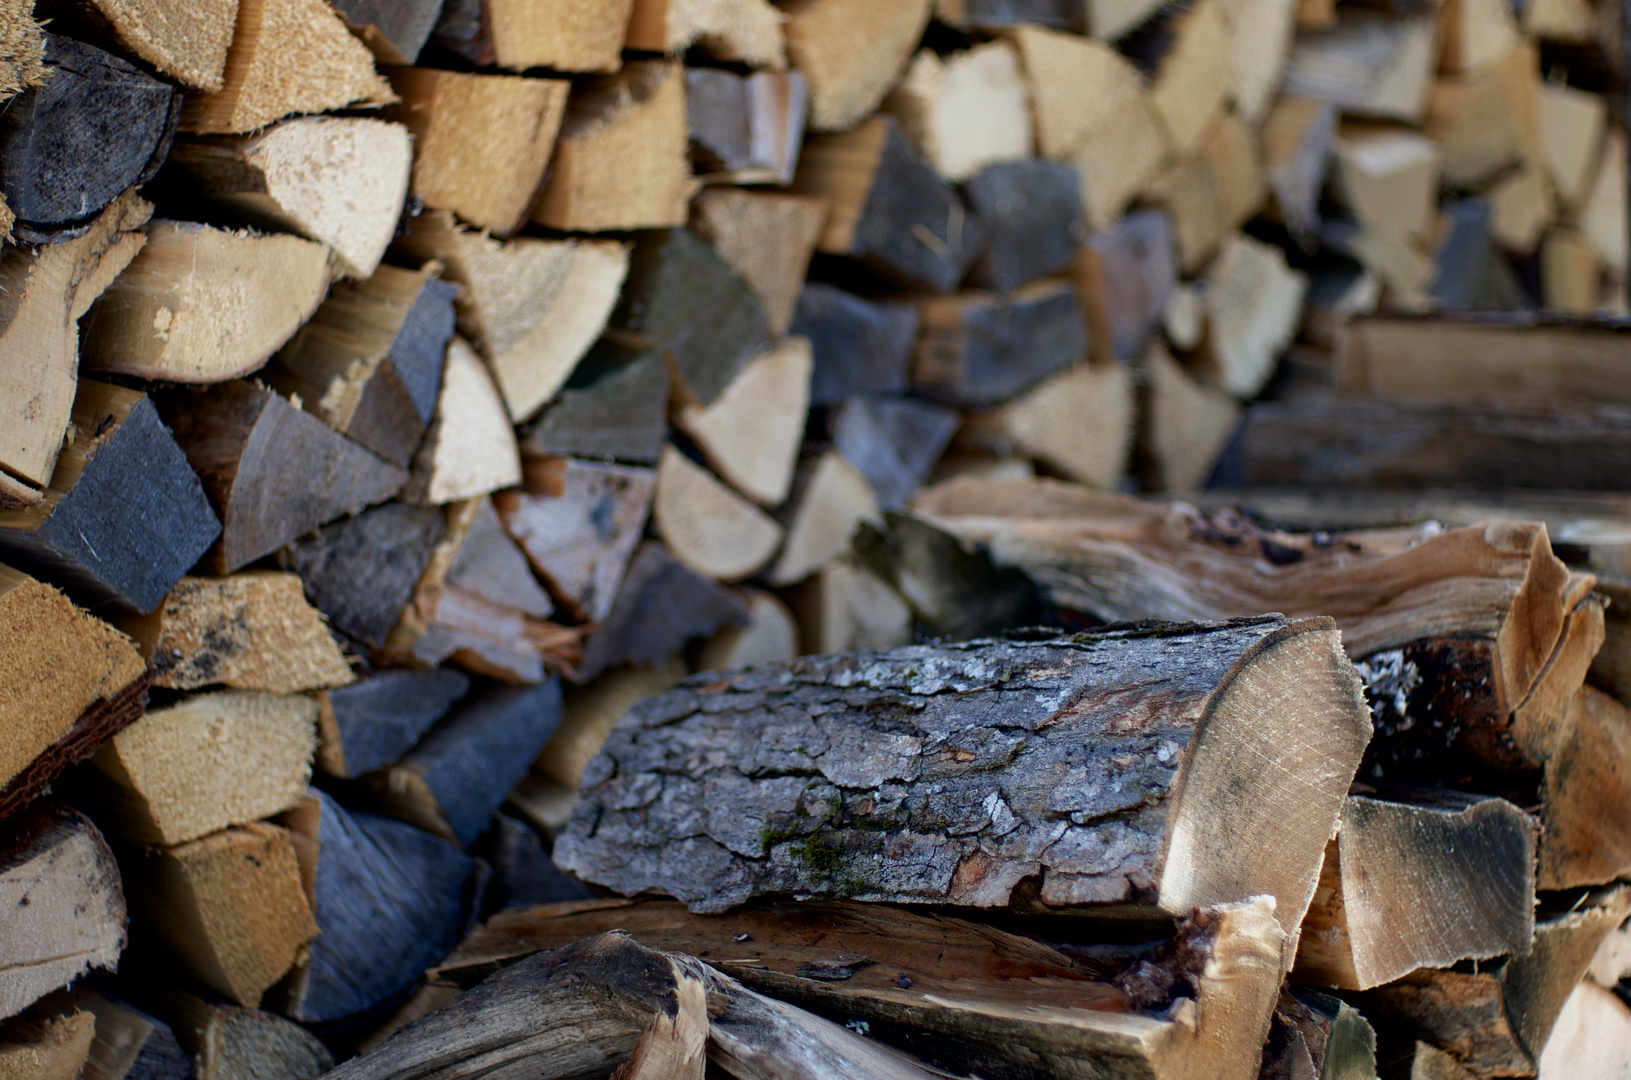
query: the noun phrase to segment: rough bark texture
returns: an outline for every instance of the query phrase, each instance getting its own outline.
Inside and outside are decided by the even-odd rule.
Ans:
[[[1100,903],[1155,904],[1169,912],[1272,893],[1282,927],[1295,928],[1312,894],[1323,847],[1369,732],[1361,691],[1328,621],[1267,617],[1219,624],[1113,631],[1100,636],[976,642],[826,656],[693,679],[632,709],[584,775],[585,789],[554,853],[560,866],[623,893],[666,892],[700,911],[722,911],[760,894],[994,906],[1038,900],[1047,907]]]

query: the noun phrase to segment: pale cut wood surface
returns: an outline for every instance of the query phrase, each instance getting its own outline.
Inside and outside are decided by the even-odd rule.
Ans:
[[[183,1052],[170,1028],[158,1019],[100,993],[81,988],[72,992],[72,1003],[94,1017],[94,1034],[81,1077],[85,1080],[182,1080],[191,1074],[192,1063]]]
[[[1196,382],[1162,349],[1154,346],[1141,364],[1146,381],[1143,391],[1144,420],[1139,435],[1139,469],[1148,489],[1187,495],[1203,488],[1237,423],[1240,411],[1237,403],[1228,396]]]
[[[191,88],[209,93],[221,90],[229,47],[233,40],[239,5],[238,0],[205,0],[196,3],[183,0],[92,0],[95,8],[119,38],[137,56]]]
[[[699,193],[690,204],[691,228],[717,251],[720,256],[734,268],[760,300],[771,334],[785,334],[792,322],[810,257],[829,211],[824,199],[774,191],[758,191],[736,188],[709,188]]]
[[[1424,130],[1439,145],[1443,158],[1443,181],[1454,189],[1477,189],[1502,170],[1525,159],[1539,157],[1536,105],[1540,92],[1540,64],[1533,46],[1526,46],[1474,75],[1441,78],[1434,84]]]
[[[749,66],[780,70],[786,67],[781,12],[767,0],[636,0],[629,21],[626,48],[678,54],[694,44],[718,59],[739,61]]]
[[[0,1015],[12,1016],[48,993],[66,986],[92,968],[114,970],[126,941],[126,907],[117,864],[105,841],[89,819],[55,800],[42,800],[0,828],[0,941]]]
[[[1183,159],[1199,151],[1208,132],[1224,109],[1230,92],[1231,76],[1227,44],[1228,34],[1218,0],[1202,0],[1171,19],[1169,30],[1174,39],[1170,48],[1162,58],[1151,87],[1151,98],[1171,139],[1174,154]]]
[[[992,411],[969,416],[957,437],[961,446],[1019,453],[1040,460],[1069,478],[1101,490],[1114,490],[1125,473],[1137,426],[1136,390],[1131,369],[1118,363],[1103,366],[1079,364],[1040,383]]]
[[[1631,1010],[1614,993],[1583,980],[1571,993],[1537,1061],[1537,1076],[1542,1080],[1565,1080],[1576,1077],[1610,1077],[1631,1074]]]
[[[316,703],[306,696],[223,691],[190,698],[172,707],[152,711],[104,745],[91,762],[99,777],[93,795],[110,830],[145,843],[173,845],[193,840],[229,826],[242,825],[283,812],[298,804],[309,778],[315,743]]]
[[[809,80],[811,96],[810,128],[816,131],[844,131],[872,113],[904,70],[928,20],[933,0],[908,0],[881,6],[861,0],[796,0],[784,8],[788,19],[784,28],[789,59]]]
[[[707,640],[699,652],[698,664],[701,670],[729,670],[761,664],[790,661],[800,652],[798,630],[791,609],[773,593],[745,587],[741,592],[747,607],[749,620],[745,626],[725,628]]]
[[[785,521],[785,542],[768,576],[771,584],[788,585],[796,583],[848,549],[852,535],[863,521],[878,522],[881,516],[876,497],[864,474],[835,449],[804,463],[782,515]]]
[[[1366,11],[1343,12],[1332,27],[1300,34],[1288,59],[1284,86],[1287,91],[1328,101],[1351,114],[1417,123],[1424,120],[1437,60],[1435,20],[1431,15],[1397,19],[1385,14]]]
[[[188,98],[181,117],[184,130],[203,134],[248,132],[292,113],[316,113],[352,105],[382,105],[396,100],[390,86],[375,70],[371,53],[346,27],[339,15],[324,0],[239,0],[235,27],[219,91]]]
[[[1587,186],[1594,177],[1593,168],[1602,145],[1606,121],[1606,105],[1603,98],[1548,81],[1539,88],[1536,103],[1539,159],[1562,206],[1571,209],[1578,207],[1587,193]]]
[[[1138,69],[1112,47],[1071,34],[1033,27],[1016,27],[1006,33],[1018,48],[1026,76],[1038,152],[1044,157],[1067,161],[1092,136],[1117,119],[1126,103],[1143,91]]]
[[[45,1016],[34,1015],[14,1018],[0,1024],[0,1074],[20,1080],[73,1080],[85,1065],[95,1032],[95,1018],[87,1011],[73,1010]]]
[[[1296,334],[1308,284],[1305,275],[1289,268],[1280,249],[1241,235],[1229,239],[1208,273],[1206,303],[1208,331],[1201,372],[1214,385],[1242,399],[1257,396],[1274,372],[1277,359]]]
[[[676,656],[657,664],[623,665],[604,672],[588,683],[565,690],[562,721],[532,766],[532,771],[572,792],[579,787],[584,769],[600,750],[606,738],[628,710],[642,700],[668,690],[688,674],[684,662]]]
[[[515,72],[537,67],[574,72],[614,71],[619,67],[626,28],[634,0],[562,0],[544,5],[517,0],[484,0],[484,21],[489,31],[492,57],[470,58],[479,63],[492,62]]]
[[[954,182],[966,181],[989,164],[1031,158],[1034,150],[1026,86],[1021,73],[1018,53],[1013,45],[1000,39],[956,54],[946,62],[930,49],[918,52],[897,87],[886,97],[881,108],[897,116],[906,135],[944,178]]]
[[[448,346],[437,410],[412,465],[412,473],[400,496],[405,501],[419,505],[440,505],[466,499],[518,484],[522,480],[519,450],[504,403],[484,364],[469,345],[456,336]]]
[[[1115,121],[1095,129],[1069,158],[1083,174],[1082,194],[1089,225],[1096,230],[1108,229],[1138,197],[1151,189],[1170,157],[1169,139],[1150,95],[1141,90],[1122,100]]]
[[[23,0],[7,0],[4,10],[5,18],[0,21],[0,31],[4,48],[0,62],[0,94],[9,97],[32,85],[37,85],[45,78],[43,61],[43,37],[40,25],[29,16],[33,8]]]
[[[775,507],[787,496],[803,435],[804,419],[809,407],[812,355],[809,341],[793,336],[748,362],[710,405],[682,404],[674,417],[675,427],[691,437],[716,471],[737,490],[762,506]]]
[[[1279,898],[1275,917],[1288,932],[1299,923],[1315,887],[1321,855],[1370,729],[1360,686],[1330,621],[1266,618],[1141,634],[1137,631],[1030,641],[987,641],[835,655],[690,681],[630,712],[584,777],[585,789],[554,851],[562,868],[623,893],[666,892],[702,912],[719,912],[756,895],[787,892],[839,898],[993,907],[1032,900],[1050,908],[1100,903],[1142,903],[1172,912],[1264,894]],[[664,761],[720,738],[755,751],[692,776],[668,773]],[[1132,707],[1142,719],[1136,735],[1117,726]],[[1065,744],[1093,749],[1084,758],[1061,759]],[[1014,890],[1027,878],[1040,877],[1040,889]],[[1181,793],[1171,787],[1180,767],[1188,778]]]
[[[659,464],[652,515],[656,532],[685,566],[704,576],[727,581],[749,577],[768,563],[782,541],[783,531],[773,519],[671,446],[666,446]]]
[[[796,619],[800,654],[844,652],[861,649],[891,649],[911,643],[914,636],[913,612],[909,604],[890,584],[849,555],[832,558],[785,594]]]
[[[1258,127],[1275,104],[1283,72],[1297,29],[1297,3],[1293,0],[1223,0],[1219,7],[1226,30],[1231,89],[1236,110],[1248,124]]]

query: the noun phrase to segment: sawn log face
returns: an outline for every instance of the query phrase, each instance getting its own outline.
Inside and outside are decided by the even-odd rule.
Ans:
[[[722,911],[753,896],[782,894],[963,905],[1137,903],[1180,914],[1198,905],[1274,894],[1282,927],[1295,929],[1312,894],[1325,841],[1370,732],[1360,687],[1330,621],[1266,617],[1221,623],[1132,629],[1041,640],[994,640],[816,657],[724,675],[701,675],[633,708],[584,775],[584,791],[554,853],[562,868],[623,893],[668,892],[698,911]]]

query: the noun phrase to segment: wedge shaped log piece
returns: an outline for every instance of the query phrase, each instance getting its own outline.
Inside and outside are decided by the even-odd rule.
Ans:
[[[586,772],[585,788],[554,853],[561,867],[623,893],[668,892],[698,911],[721,911],[756,895],[780,893],[984,907],[1035,904],[1045,908],[1133,902],[1177,914],[1201,905],[1272,894],[1281,926],[1293,933],[1313,894],[1323,849],[1370,731],[1361,688],[1330,620],[1265,618],[1037,640],[994,640],[812,658],[688,682],[633,709]],[[687,772],[672,765],[718,739],[730,742],[729,763]]]

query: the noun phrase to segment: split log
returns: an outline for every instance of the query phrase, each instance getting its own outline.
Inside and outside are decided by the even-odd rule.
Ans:
[[[562,790],[574,794],[581,785],[582,773],[626,712],[637,703],[672,688],[690,673],[683,659],[676,654],[656,664],[622,664],[565,693],[562,720],[531,768],[533,775],[555,784]],[[744,589],[737,592],[751,616],[750,591]]]
[[[1137,414],[1134,380],[1129,368],[1120,365],[1098,366],[1079,365],[1038,384],[1015,399],[988,412],[969,415],[958,437],[959,446],[1021,454],[1036,458],[1074,480],[1105,490],[1116,488],[1124,474],[1135,437]]]
[[[1425,967],[1449,967],[1464,959],[1482,960],[1527,951],[1534,934],[1535,853],[1540,823],[1503,799],[1447,793],[1399,793],[1412,801],[1353,795],[1344,802],[1336,838],[1329,843],[1312,906],[1303,922],[1296,963],[1298,980],[1350,990],[1370,989]]]
[[[690,146],[700,173],[728,182],[789,184],[793,177],[803,137],[809,90],[800,72],[755,72],[741,77],[724,69],[690,68],[686,70],[686,101]]]
[[[435,508],[415,507],[392,502],[328,525],[286,548],[287,564],[297,573],[307,595],[339,632],[370,650],[382,648],[404,605],[408,602],[437,545],[446,537],[445,516]]]
[[[448,842],[391,819],[345,809],[314,788],[287,821],[302,852],[302,869],[319,933],[292,980],[283,1012],[304,1024],[330,1024],[365,1015],[402,998],[420,978],[425,968],[443,958],[466,930],[480,902],[481,878],[474,861]]]
[[[1125,960],[1090,977],[1061,950],[993,927],[886,906],[816,902],[763,904],[724,915],[696,915],[671,902],[601,900],[592,904],[556,905],[500,914],[472,935],[434,974],[435,980],[462,985],[537,951],[565,948],[591,935],[618,928],[648,947],[694,956],[758,991],[828,1017],[864,1020],[876,1037],[955,1073],[1033,1078],[1072,1074],[1256,1077],[1260,1049],[1279,988],[1276,977],[1282,935],[1263,901],[1203,910],[1185,922],[1174,940],[1124,950]],[[1182,1000],[1203,1017],[1195,1028],[1151,1015]],[[1152,1000],[1133,988],[1133,980],[1166,981],[1166,1001]]]
[[[1573,314],[1589,314],[1598,308],[1602,266],[1596,250],[1581,234],[1571,229],[1554,229],[1547,231],[1539,252],[1541,297],[1545,309]]]
[[[908,644],[913,640],[912,608],[890,584],[851,557],[841,556],[829,560],[786,595],[796,620],[801,653],[832,653],[860,649],[889,649]]]
[[[629,1077],[701,1078],[706,1057],[732,1076],[875,1077],[879,1080],[927,1080],[936,1074],[905,1055],[876,1044],[835,1023],[755,993],[690,957],[651,951],[615,930],[515,964],[336,1071],[335,1080],[373,1080],[453,1077],[478,1060],[491,1069],[522,1068],[560,1076],[603,1075],[623,1064]]]
[[[94,1017],[94,1035],[87,1054],[84,1080],[186,1080],[194,1076],[193,1064],[183,1051],[168,1025],[142,1011],[93,991],[78,988],[73,994],[73,1003]]]
[[[1453,0],[1442,8],[1440,27],[1443,38],[1443,51],[1440,58],[1440,70],[1450,74],[1463,74],[1483,69],[1505,58],[1522,46],[1523,39],[1510,9],[1488,0]]]
[[[825,199],[774,191],[755,191],[733,188],[709,188],[691,201],[689,226],[737,271],[761,303],[771,336],[785,335],[794,317],[810,258],[829,211]]]
[[[922,36],[933,6],[932,0],[910,0],[885,6],[872,5],[860,0],[804,0],[791,10],[784,29],[788,59],[809,81],[811,101],[810,127],[817,132],[847,131],[874,112],[905,69]]]
[[[832,417],[833,446],[866,477],[882,510],[904,509],[912,495],[926,480],[962,421],[957,411],[912,398],[894,398],[857,395],[846,399]]]
[[[663,349],[654,343],[620,343],[606,338],[589,351],[539,418],[522,432],[520,447],[524,460],[528,457],[571,457],[609,460],[641,465],[656,464],[666,437],[670,378]]]
[[[1475,74],[1439,78],[1433,86],[1424,130],[1439,146],[1442,157],[1442,182],[1454,190],[1475,191],[1487,184],[1501,170],[1517,163],[1538,148],[1536,102],[1540,92],[1540,64],[1534,46],[1527,46]]]
[[[560,486],[550,491],[529,483],[524,491],[503,493],[494,500],[508,533],[519,543],[530,564],[557,599],[586,621],[597,622],[607,617],[614,602],[619,583],[647,522],[657,477],[652,470],[566,459]]]
[[[351,29],[372,51],[377,61],[386,64],[413,64],[435,30],[442,11],[442,4],[434,0],[411,0],[405,4],[388,0],[335,0],[334,6]]]
[[[1541,889],[1562,889],[1607,883],[1626,876],[1631,866],[1631,835],[1619,810],[1631,780],[1631,714],[1615,699],[1590,686],[1581,688],[1570,708],[1561,740],[1554,754],[1546,761],[1541,816],[1545,829],[1540,842],[1537,880]]]
[[[804,422],[808,409],[813,362],[810,342],[794,336],[749,361],[707,408],[691,403],[681,404],[673,417],[675,427],[693,440],[709,464],[738,491],[765,507],[777,506],[786,498],[804,432]]]
[[[802,463],[782,515],[785,523],[785,542],[767,577],[772,585],[783,586],[798,582],[849,548],[851,537],[862,522],[882,520],[876,497],[864,474],[841,453],[834,449]]]
[[[1284,85],[1286,92],[1330,102],[1347,114],[1419,123],[1425,118],[1437,59],[1435,20],[1431,15],[1397,18],[1376,11],[1343,12],[1332,27],[1299,34],[1287,64]]]
[[[318,692],[316,765],[329,775],[350,779],[386,766],[402,757],[469,689],[470,679],[457,671],[439,668],[421,671],[382,671],[369,676],[348,687]]]
[[[1135,903],[1174,913],[1258,895],[1275,895],[1281,928],[1296,928],[1313,892],[1323,849],[1370,730],[1361,691],[1330,620],[1289,621],[1277,616],[1199,627],[1083,635],[1070,640],[998,641],[824,657],[686,684],[631,711],[584,778],[587,785],[554,853],[562,868],[621,892],[666,891],[698,911],[722,911],[763,892],[979,906]],[[840,687],[845,711],[825,716],[773,752],[781,778],[762,782],[751,751],[693,777],[651,772],[684,742],[690,755],[718,729],[740,750],[783,725],[781,705],[800,709]],[[1151,719],[1135,738],[1104,728],[1153,677],[1162,693],[1139,700]],[[999,737],[983,726],[998,692],[1013,733]],[[917,697],[936,694],[931,745]],[[1052,691],[1012,698],[1009,691],[1034,684],[1044,670]],[[1052,738],[1068,741],[1075,755],[1089,738],[1090,758],[1065,760]],[[993,793],[993,768],[1012,776]],[[1179,769],[1188,778],[1181,794],[1170,788]],[[1041,766],[1050,777],[1021,778]],[[937,788],[928,803],[919,783]],[[1255,855],[1276,851],[1272,866]]]
[[[609,615],[587,643],[578,673],[579,680],[588,680],[619,663],[656,664],[668,661],[692,639],[710,636],[724,626],[745,623],[747,615],[743,601],[737,595],[689,569],[660,544],[648,542],[636,549]]]
[[[1265,171],[1273,198],[1272,209],[1281,221],[1296,234],[1306,233],[1319,224],[1319,201],[1331,160],[1337,125],[1337,110],[1328,102],[1282,93],[1262,124],[1261,139]]]
[[[77,608],[57,590],[0,564],[0,641],[6,642],[0,658],[5,674],[0,706],[0,820],[12,815],[40,795],[66,766],[91,755],[99,745],[142,715],[147,693],[144,661],[126,637]]]
[[[896,117],[909,140],[942,177],[953,182],[965,182],[992,164],[1030,159],[1034,152],[1029,109],[1017,51],[1011,43],[998,39],[942,58],[931,49],[919,50],[899,84],[883,102],[882,110]]]
[[[1605,266],[1616,269],[1627,264],[1627,193],[1617,181],[1618,176],[1624,175],[1627,163],[1626,139],[1620,132],[1612,130],[1607,133],[1598,159],[1600,164],[1584,201],[1575,216],[1577,226],[1596,249]]]
[[[1135,211],[1118,222],[1111,231],[1091,234],[1081,248],[1073,277],[1080,306],[1086,318],[1093,357],[1104,364],[1137,357],[1160,322],[1177,280],[1171,223],[1164,211]]]
[[[566,72],[616,72],[634,0],[609,0],[588,4],[557,3],[540,5],[510,0],[457,0],[446,4],[436,28],[437,42],[477,67],[492,65],[518,72],[540,67]]]
[[[595,896],[585,885],[555,868],[544,840],[533,826],[502,812],[494,815],[492,826],[477,845],[477,854],[492,867],[492,880],[486,892],[486,908],[496,911],[545,903],[590,900]]]
[[[79,382],[72,415],[73,439],[61,452],[41,503],[18,510],[0,510],[0,558],[21,571],[53,579],[83,604],[129,613],[150,613],[219,535],[221,528],[199,482],[147,395],[87,379]]]
[[[833,406],[858,393],[893,394],[906,391],[919,324],[916,306],[900,303],[883,303],[866,300],[825,284],[811,281],[801,291],[790,331],[810,341],[813,357],[810,400],[811,406]]]
[[[1597,945],[1625,918],[1628,900],[1622,889],[1601,903],[1538,923],[1530,951],[1492,964],[1480,963],[1475,970],[1420,970],[1390,985],[1370,992],[1361,1004],[1366,1012],[1383,1020],[1406,1023],[1452,1055],[1476,1075],[1531,1076],[1569,996],[1587,970]]]
[[[371,119],[310,117],[288,120],[251,136],[182,141],[169,155],[167,179],[185,189],[188,198],[196,198],[256,227],[284,230],[327,244],[334,252],[341,276],[366,279],[375,272],[394,234],[406,197],[412,163],[411,139],[406,126]]]
[[[1140,89],[1121,100],[1116,118],[1093,131],[1070,158],[1082,175],[1082,197],[1090,229],[1101,231],[1109,229],[1140,196],[1151,192],[1170,156],[1169,139],[1149,94]]]
[[[38,503],[51,480],[66,428],[70,427],[81,353],[79,320],[141,250],[146,236],[136,231],[147,223],[152,207],[133,194],[114,202],[86,235],[33,250],[9,245],[0,257],[0,281],[15,300],[9,319],[0,336],[0,506],[11,508]]]
[[[1631,1011],[1617,995],[1584,980],[1570,994],[1537,1061],[1537,1075],[1550,1080],[1575,1076],[1609,1076],[1631,1070]]]
[[[1536,250],[1542,234],[1554,220],[1553,197],[1547,182],[1538,168],[1526,163],[1520,166],[1489,189],[1487,197],[1491,207],[1490,233],[1492,238],[1508,251],[1527,254]]]
[[[1205,331],[1205,291],[1203,282],[1175,282],[1168,295],[1167,302],[1160,313],[1160,327],[1171,347],[1182,352],[1191,352],[1200,347]]]
[[[74,1080],[85,1066],[94,1036],[95,1019],[91,1013],[68,1006],[60,1010],[38,1009],[29,1014],[0,1022],[0,1069],[19,1080]]]
[[[369,801],[390,815],[465,848],[479,836],[512,787],[520,780],[559,722],[561,711],[561,689],[558,677],[536,686],[495,688],[463,700],[396,764],[362,779]]]
[[[673,229],[654,234],[636,245],[620,303],[611,320],[614,326],[652,338],[668,347],[676,399],[708,405],[721,393],[751,356],[768,344],[769,330],[764,311],[747,285],[721,256],[687,229]]]
[[[1194,275],[1209,263],[1228,234],[1225,195],[1222,179],[1210,157],[1201,155],[1175,164],[1152,179],[1146,194],[1149,202],[1164,211],[1171,224],[1173,241],[1180,270],[1186,275]],[[1091,182],[1084,178],[1084,186]]]
[[[206,556],[206,564],[217,573],[228,573],[272,552],[312,529],[390,497],[402,488],[408,474],[342,436],[276,394],[242,381],[233,381],[199,392],[178,392],[159,402],[160,412],[192,464],[223,523],[223,534]]]
[[[122,624],[150,664],[150,676],[155,686],[175,690],[193,690],[212,685],[287,695],[352,682],[350,668],[319,613],[304,600],[300,578],[293,574],[254,569],[222,578],[183,577],[152,615]]]
[[[987,248],[972,268],[971,283],[1009,293],[1032,281],[1064,270],[1076,259],[1085,227],[1079,171],[1072,165],[1041,161],[1021,161],[988,166],[968,180],[965,191],[971,208],[987,226],[990,238]]]
[[[330,283],[329,254],[325,245],[287,235],[251,235],[188,222],[158,221],[149,226],[146,245],[88,313],[83,326],[83,364],[89,370],[153,380],[195,383],[219,382],[246,375],[261,367],[319,307]]]
[[[748,612],[748,622],[743,626],[726,627],[708,639],[697,653],[699,670],[732,670],[760,664],[787,662],[799,654],[798,629],[792,612],[784,602],[774,594],[757,589],[745,588],[740,591]],[[664,685],[657,692],[670,688]]]
[[[1298,29],[1298,3],[1293,0],[1224,0],[1220,9],[1226,31],[1231,95],[1236,113],[1254,130],[1260,129],[1266,116],[1278,97],[1286,63]]]
[[[304,696],[227,691],[193,697],[168,708],[154,710],[107,742],[91,760],[95,783],[86,778],[79,793],[110,832],[146,844],[176,846],[232,826],[243,826],[297,806],[309,779],[315,739],[316,704]]]
[[[0,62],[0,94],[9,97],[18,93],[28,86],[38,85],[44,79],[42,26],[29,16],[31,9],[24,3],[11,3],[6,7],[5,48],[4,60]]]
[[[1199,491],[1211,476],[1219,457],[1236,429],[1241,409],[1231,397],[1196,382],[1160,348],[1152,348],[1141,364],[1143,377],[1135,465],[1145,490],[1184,494]]]
[[[88,7],[94,10],[93,19],[105,24],[126,51],[149,64],[159,72],[196,91],[215,92],[222,89],[228,50],[233,41],[239,0],[210,0],[189,6],[184,19],[167,18],[164,9],[133,0],[90,0]],[[0,93],[13,94],[16,88],[0,88]]]
[[[1358,394],[1440,398],[1498,396],[1534,400],[1631,405],[1631,396],[1613,378],[1615,358],[1622,354],[1622,332],[1613,321],[1540,314],[1516,313],[1415,318],[1395,315],[1375,315],[1353,320],[1340,346],[1338,375],[1341,389]],[[1532,362],[1536,354],[1550,358],[1545,365]]]
[[[1110,46],[1069,33],[1020,24],[1005,33],[1019,51],[1027,80],[1038,153],[1047,159],[1068,160],[1088,139],[1116,119],[1127,101],[1143,92],[1143,79],[1132,63]]]
[[[1273,374],[1277,359],[1296,333],[1307,288],[1307,277],[1289,268],[1280,249],[1239,234],[1228,241],[1209,272],[1206,295],[1207,331],[1202,347],[1200,372],[1214,385],[1242,399],[1257,396]]]
[[[1536,104],[1539,158],[1559,202],[1566,209],[1578,209],[1588,192],[1588,186],[1594,178],[1593,168],[1602,145],[1606,121],[1606,103],[1603,97],[1547,81],[1539,87]]]
[[[1202,0],[1169,17],[1159,33],[1165,51],[1156,64],[1150,89],[1151,97],[1178,158],[1187,158],[1199,152],[1207,135],[1226,106],[1232,82],[1229,64],[1228,32],[1216,0]]]
[[[1625,406],[1518,401],[1460,401],[1356,398],[1324,403],[1310,401],[1253,405],[1247,412],[1236,458],[1226,474],[1225,486],[1339,485],[1347,487],[1502,486],[1590,491],[1624,491],[1631,466],[1631,410]]]
[[[1357,317],[1374,312],[1381,301],[1382,280],[1369,269],[1361,266],[1317,268],[1311,273],[1301,333],[1310,343],[1322,348],[1334,350],[1346,334],[1349,326]]]
[[[407,125],[416,140],[411,192],[433,209],[450,210],[471,224],[505,237],[523,226],[542,180],[566,112],[569,83],[563,80],[472,74],[404,67],[390,69],[391,85],[403,101],[384,115]]]
[[[488,371],[475,351],[457,336],[449,343],[435,415],[413,460],[412,473],[399,493],[404,502],[432,506],[475,497],[520,483],[521,477],[519,449],[505,404]]]
[[[257,821],[167,848],[129,850],[120,866],[130,886],[130,903],[139,929],[143,928],[204,985],[240,1005],[258,1005],[263,994],[289,971],[318,930],[302,881],[293,843],[287,830]]]
[[[754,574],[768,563],[782,542],[783,531],[776,521],[670,445],[665,447],[658,468],[652,518],[655,531],[682,564],[702,575],[724,581],[740,580]]]
[[[0,885],[9,899],[0,918],[5,946],[0,952],[0,1015],[13,1016],[48,993],[66,986],[92,968],[114,970],[126,941],[126,907],[117,864],[104,839],[87,818],[56,800],[46,799],[0,825]]]
[[[1290,1080],[1295,1077],[1307,1077],[1313,1080],[1375,1080],[1377,1073],[1377,1035],[1362,1015],[1346,1002],[1302,987],[1288,986],[1281,990],[1263,1056],[1260,1080]],[[1412,1080],[1443,1080],[1435,1077],[1416,1077]]]
[[[323,0],[239,0],[236,23],[220,90],[188,98],[181,117],[184,131],[202,134],[244,133],[255,130],[292,113],[318,113],[353,105],[382,105],[396,100],[389,84],[375,72],[372,54],[347,29],[341,17]]]
[[[917,302],[920,330],[912,373],[912,388],[927,396],[958,406],[992,405],[1007,400],[1085,357],[1089,344],[1085,319],[1073,289],[1065,282],[1043,280],[1010,294],[966,293],[947,298],[929,297]]]
[[[685,224],[688,200],[697,188],[689,167],[686,80],[683,64],[660,61],[631,61],[618,73],[582,87],[571,97],[546,182],[531,220],[550,228],[573,231],[599,231],[666,228]]]
[[[503,242],[460,226],[451,214],[439,211],[410,220],[399,248],[415,259],[441,261],[446,280],[462,287],[455,301],[460,331],[486,359],[514,420],[530,417],[556,394],[605,327],[628,271],[628,245],[605,241],[517,239]]]
[[[45,34],[44,82],[8,101],[0,125],[0,192],[14,217],[12,236],[31,243],[47,243],[81,234],[90,229],[96,217],[120,195],[151,180],[168,154],[181,107],[177,90],[114,55],[57,34]]]
[[[624,47],[631,49],[678,54],[693,46],[719,59],[780,70],[787,66],[782,31],[783,14],[766,0],[635,0]]]
[[[877,116],[844,133],[813,137],[806,142],[794,183],[795,190],[826,197],[833,207],[817,246],[820,252],[849,256],[902,285],[944,293],[954,290],[982,249],[986,236],[982,222],[967,211],[957,194],[913,148],[892,116]]]
[[[1260,153],[1258,133],[1246,125],[1238,115],[1231,111],[1225,113],[1213,127],[1202,152],[1217,178],[1225,224],[1232,229],[1239,229],[1256,216],[1265,203],[1268,195],[1267,179]]]
[[[140,985],[129,979],[123,984],[131,996],[169,1025],[182,1047],[192,1059],[196,1080],[235,1080],[247,1076],[268,1080],[311,1080],[333,1068],[333,1058],[323,1043],[296,1023],[261,1010],[211,1002],[153,979],[144,979]]]

